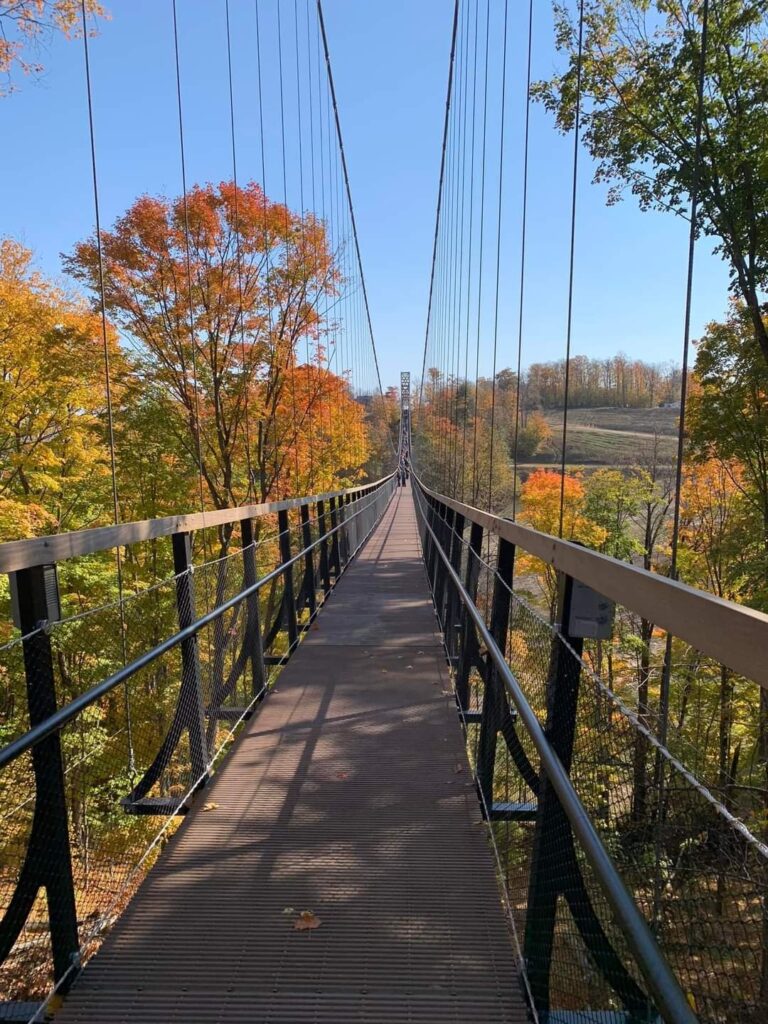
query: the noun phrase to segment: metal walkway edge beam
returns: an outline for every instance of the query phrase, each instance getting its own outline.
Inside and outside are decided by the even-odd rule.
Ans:
[[[63,561],[69,558],[85,555],[184,532],[192,532],[287,511],[347,496],[371,493],[390,477],[384,477],[379,480],[349,489],[238,507],[163,517],[9,542],[0,544],[0,573],[9,573],[33,566]]]

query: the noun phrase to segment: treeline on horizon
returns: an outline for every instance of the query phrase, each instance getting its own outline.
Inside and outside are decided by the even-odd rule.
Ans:
[[[568,408],[592,408],[601,407],[642,409],[678,405],[681,397],[682,369],[672,361],[653,363],[631,358],[620,352],[611,357],[594,358],[584,355],[572,356],[568,376]],[[519,394],[521,412],[564,409],[566,395],[566,360],[561,359],[533,363],[521,371]],[[441,383],[463,395],[473,388],[472,382],[445,377],[438,368],[429,368],[425,385],[434,387]],[[517,372],[506,366],[495,374],[496,390],[507,399],[511,394],[517,403]],[[480,377],[477,382],[478,388],[490,389],[495,381],[489,377]]]
[[[682,376],[681,368],[673,362],[650,363],[639,359],[632,359],[621,352],[606,358],[591,358],[585,354],[571,357],[568,384],[568,407],[575,408],[607,407],[630,408],[649,408],[680,403]],[[527,409],[560,409],[565,404],[566,382],[566,360],[531,363],[521,374],[521,405]],[[515,377],[513,371],[505,370],[504,375],[511,374]]]

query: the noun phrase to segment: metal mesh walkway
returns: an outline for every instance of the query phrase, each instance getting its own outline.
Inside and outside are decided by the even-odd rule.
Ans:
[[[421,559],[411,494],[400,489],[376,532],[349,571],[230,756],[185,821],[57,1015],[57,1022],[300,1022],[522,1022],[526,1020],[509,933],[466,760]],[[301,932],[294,924],[302,911],[312,911],[320,926]]]

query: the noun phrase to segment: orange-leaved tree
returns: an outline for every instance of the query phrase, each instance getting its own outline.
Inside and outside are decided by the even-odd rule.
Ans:
[[[560,472],[546,470],[535,470],[521,487],[522,509],[520,519],[537,530],[552,535],[558,535],[560,526],[561,492],[562,496],[563,526],[562,535],[564,539],[583,543],[590,547],[599,548],[605,539],[606,531],[595,523],[585,514],[586,494],[581,478],[577,475],[566,473],[564,479]],[[534,574],[540,581],[548,600],[550,608],[553,612],[557,593],[557,576],[553,567],[526,554],[520,560],[520,572]]]
[[[168,397],[168,428],[186,448],[191,472],[200,472],[208,502],[219,509],[239,504],[254,494],[263,501],[289,489],[295,494],[310,486],[316,467],[330,468],[329,454],[349,473],[325,482],[346,482],[356,469],[347,440],[360,434],[360,421],[345,382],[328,371],[322,341],[337,327],[321,314],[343,284],[323,223],[310,213],[297,214],[268,198],[256,182],[239,187],[226,182],[193,187],[184,198],[140,197],[102,238],[105,300],[109,316],[139,345],[141,370],[148,385]],[[96,238],[81,242],[65,260],[65,268],[99,298],[100,284]],[[304,368],[299,366],[300,351],[312,350]]]
[[[318,360],[289,367],[283,389],[283,401],[276,406],[275,421],[276,444],[270,450],[277,460],[272,468],[273,487],[271,494],[276,497],[291,496],[309,489],[318,492],[328,491],[342,482],[351,484],[361,477],[361,469],[370,452],[370,433],[366,427],[364,406],[353,398],[349,384],[343,377],[331,372]]]

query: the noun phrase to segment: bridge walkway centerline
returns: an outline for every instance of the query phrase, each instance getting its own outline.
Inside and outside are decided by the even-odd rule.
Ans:
[[[429,1022],[523,1024],[527,1019],[510,932],[465,753],[422,561],[410,486],[398,490],[376,530],[341,581],[305,639],[211,781],[56,1014],[59,1024],[114,1024],[118,1022],[323,1022]],[[303,911],[312,911],[314,928],[299,931],[295,926]]]

